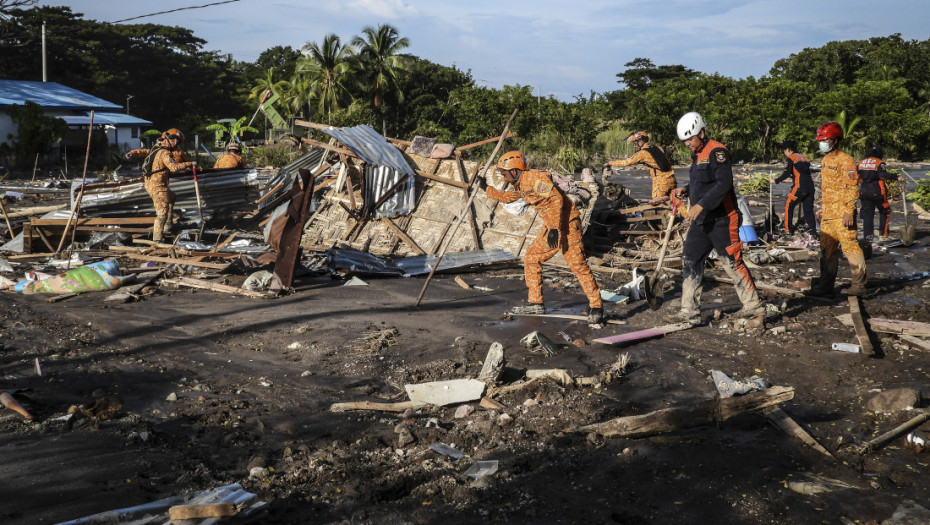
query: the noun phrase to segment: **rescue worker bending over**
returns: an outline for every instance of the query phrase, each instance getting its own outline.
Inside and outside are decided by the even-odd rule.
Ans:
[[[885,180],[898,180],[903,181],[903,177],[893,175],[887,171],[883,160],[883,147],[876,145],[869,150],[866,157],[859,162],[857,166],[864,241],[872,242],[874,231],[874,214],[877,207],[879,214],[879,232],[880,240],[888,240],[890,208]]]
[[[629,136],[628,140],[632,142],[636,151],[633,156],[624,159],[610,160],[606,166],[619,167],[627,167],[636,164],[643,164],[650,174],[652,181],[652,191],[651,198],[653,202],[670,195],[677,185],[672,166],[670,161],[664,150],[658,146],[649,143],[649,138],[644,131],[638,131]]]
[[[738,296],[743,306],[736,315],[745,318],[765,315],[765,308],[759,297],[752,277],[742,258],[742,244],[738,231],[741,221],[736,201],[731,163],[728,150],[722,143],[706,138],[706,121],[699,113],[689,112],[680,119],[677,126],[678,137],[692,153],[689,183],[686,187],[675,189],[676,198],[689,197],[691,205],[686,218],[691,222],[687,232],[682,255],[682,273],[683,277],[681,311],[671,319],[696,325],[701,324],[700,307],[705,262],[711,250],[716,249],[726,272],[733,281]]]
[[[226,153],[218,157],[213,167],[215,169],[225,169],[242,168],[245,164],[243,157],[241,155],[241,147],[236,141],[231,141],[226,148]]]
[[[863,295],[866,291],[866,265],[863,252],[857,241],[856,201],[859,196],[857,165],[852,157],[839,149],[838,145],[844,135],[842,128],[835,120],[822,125],[817,129],[816,138],[819,142],[820,151],[826,154],[822,162],[821,177],[821,190],[822,208],[820,212],[821,231],[820,236],[820,275],[816,283],[807,293],[816,296],[833,296],[837,274],[840,247],[846,257],[850,267],[852,283],[847,291],[847,295]]]
[[[583,248],[581,222],[580,216],[574,204],[553,181],[549,172],[541,170],[527,170],[525,156],[518,151],[512,151],[500,156],[497,168],[506,182],[514,185],[515,191],[503,191],[488,185],[483,177],[477,181],[480,188],[486,190],[487,197],[505,203],[510,203],[522,198],[527,203],[535,208],[545,227],[527,250],[524,257],[525,280],[529,290],[527,305],[513,308],[511,312],[519,314],[545,314],[542,287],[542,264],[560,252],[579,281],[589,302],[588,322],[593,325],[602,323],[604,318],[600,290],[592,272],[587,264]]]
[[[164,232],[166,228],[170,229],[173,225],[173,209],[176,198],[176,194],[168,188],[170,174],[184,171],[196,167],[196,162],[191,162],[185,153],[179,148],[185,138],[179,129],[173,128],[163,133],[162,140],[164,147],[157,152],[152,165],[151,173],[146,174],[144,185],[147,192],[153,200],[156,216],[153,227],[153,241],[158,242],[164,241]]]
[[[797,143],[792,140],[787,140],[781,144],[784,154],[787,158],[787,165],[783,174],[777,178],[773,178],[772,182],[777,184],[792,176],[792,187],[786,196],[783,229],[786,234],[793,234],[797,226],[794,220],[794,210],[800,203],[804,219],[811,234],[815,234],[817,230],[814,209],[814,201],[815,189],[810,169],[810,160],[805,156],[797,152]]]

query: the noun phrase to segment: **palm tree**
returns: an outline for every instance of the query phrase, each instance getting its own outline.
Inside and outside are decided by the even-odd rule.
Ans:
[[[346,84],[349,79],[354,63],[354,57],[351,47],[342,44],[339,37],[333,33],[324,37],[322,44],[311,42],[306,43],[301,50],[305,55],[298,61],[295,71],[295,78],[297,82],[304,80],[308,81],[308,86],[311,98],[315,99],[320,113],[326,114],[329,122],[333,111],[342,107],[342,103],[350,97]]]
[[[365,76],[371,93],[372,107],[381,108],[387,94],[393,93],[398,101],[402,101],[402,94],[397,90],[396,81],[400,72],[408,70],[412,61],[409,55],[398,53],[409,46],[409,38],[399,38],[396,28],[384,23],[376,28],[365,27],[362,32],[364,36],[356,36],[352,41],[352,45],[357,48],[362,68],[362,72]]]
[[[264,95],[266,91],[277,93],[279,97],[291,89],[291,83],[286,80],[275,80],[277,71],[274,67],[270,67],[264,72],[264,76],[254,79],[255,84],[251,89],[248,99],[254,99],[258,102],[259,106],[263,103],[265,99]]]

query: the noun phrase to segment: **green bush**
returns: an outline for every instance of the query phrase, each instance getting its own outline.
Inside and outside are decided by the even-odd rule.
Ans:
[[[742,195],[768,195],[770,189],[769,176],[767,173],[755,172],[750,179],[737,185],[738,192]]]
[[[251,165],[257,167],[272,167],[277,168],[282,167],[294,160],[301,155],[301,152],[288,145],[280,144],[261,146],[250,149],[246,158],[246,162]]]
[[[907,194],[907,198],[912,202],[917,204],[926,210],[930,210],[930,179],[924,179],[919,181],[915,191]],[[926,174],[930,177],[930,171]]]

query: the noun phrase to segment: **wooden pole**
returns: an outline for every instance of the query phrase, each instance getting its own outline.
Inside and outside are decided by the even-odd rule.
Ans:
[[[0,198],[0,209],[1,210],[9,230],[11,238],[13,238],[14,234],[10,219],[4,206],[3,207],[2,198]]]
[[[79,210],[80,204],[83,194],[84,184],[85,184],[91,146],[92,132],[95,112],[91,109],[89,125],[87,144],[85,155],[85,159],[81,184],[81,189],[78,193],[73,206],[67,223],[60,242],[55,254],[57,256],[61,251],[69,230],[71,223],[75,217],[75,213]],[[72,240],[73,243],[73,235]]]
[[[451,243],[458,228],[469,213],[470,208],[474,199],[480,191],[480,189],[476,189],[467,200],[464,207],[460,213],[457,221],[446,240],[445,244],[440,251],[422,288],[415,305],[419,306],[431,280],[443,257],[446,250]],[[508,134],[508,131],[519,110],[515,109],[506,124],[498,142],[484,166],[481,173],[473,178],[469,185],[469,189],[473,186],[475,181],[480,177],[485,177],[488,168],[492,163],[501,147],[504,140]]]

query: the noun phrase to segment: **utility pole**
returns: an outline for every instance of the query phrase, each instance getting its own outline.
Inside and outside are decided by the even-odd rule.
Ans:
[[[41,39],[42,61],[42,81],[47,83],[47,76],[46,53],[46,25],[45,21],[42,22]]]
[[[132,98],[134,98],[134,96],[132,95],[127,95],[126,102],[126,114],[128,115],[130,114],[129,107],[129,103]]]

